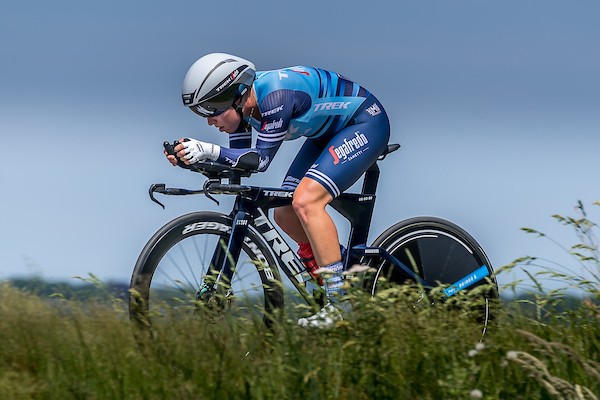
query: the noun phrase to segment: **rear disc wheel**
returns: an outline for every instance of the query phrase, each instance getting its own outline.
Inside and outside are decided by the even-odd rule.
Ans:
[[[466,305],[471,314],[480,325],[482,337],[486,332],[498,299],[498,289],[493,269],[487,256],[475,239],[460,227],[448,221],[432,217],[418,217],[402,221],[391,227],[383,233],[373,242],[372,247],[382,248],[408,269],[415,272],[425,283],[417,285],[430,303],[441,302]],[[374,270],[367,281],[367,286],[373,295],[385,285],[389,283],[402,284],[415,284],[414,278],[408,273],[389,262],[381,259],[378,261],[370,260],[369,264]],[[437,293],[437,299],[428,298],[432,288],[440,286],[444,289]],[[469,296],[466,302],[457,301],[460,296]]]

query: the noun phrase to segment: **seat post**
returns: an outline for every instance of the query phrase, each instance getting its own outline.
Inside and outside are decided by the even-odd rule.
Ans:
[[[377,162],[374,162],[365,173],[362,189],[361,193],[367,195],[375,195],[376,193],[380,171],[379,166],[378,168]]]

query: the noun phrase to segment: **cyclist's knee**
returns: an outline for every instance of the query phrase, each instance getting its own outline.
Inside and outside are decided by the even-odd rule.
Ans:
[[[332,197],[326,189],[319,183],[311,179],[304,178],[295,191],[292,203],[292,206],[296,214],[301,220],[305,220],[307,216],[316,212],[324,211],[326,206],[332,199]]]
[[[324,210],[326,203],[321,204],[322,202],[318,201],[318,199],[313,196],[309,195],[300,195],[294,197],[292,204],[293,209],[297,216],[302,220],[306,219],[308,215],[312,214],[316,211]]]

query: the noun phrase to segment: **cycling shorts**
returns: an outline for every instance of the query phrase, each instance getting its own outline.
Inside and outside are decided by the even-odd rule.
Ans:
[[[333,198],[337,197],[355,183],[377,159],[384,151],[388,143],[390,135],[389,119],[382,105],[374,96],[370,95],[356,112],[349,124],[339,131],[325,138],[307,139],[301,148],[291,165],[282,184],[282,189],[295,189],[302,178],[307,177],[316,181],[326,188]]]

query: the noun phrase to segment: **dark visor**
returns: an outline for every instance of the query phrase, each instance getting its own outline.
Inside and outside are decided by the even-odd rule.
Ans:
[[[229,108],[233,106],[234,102],[238,99],[239,94],[238,89],[238,85],[234,85],[216,96],[215,96],[210,99],[195,106],[190,106],[189,108],[198,115],[205,117],[215,116],[221,114]]]

